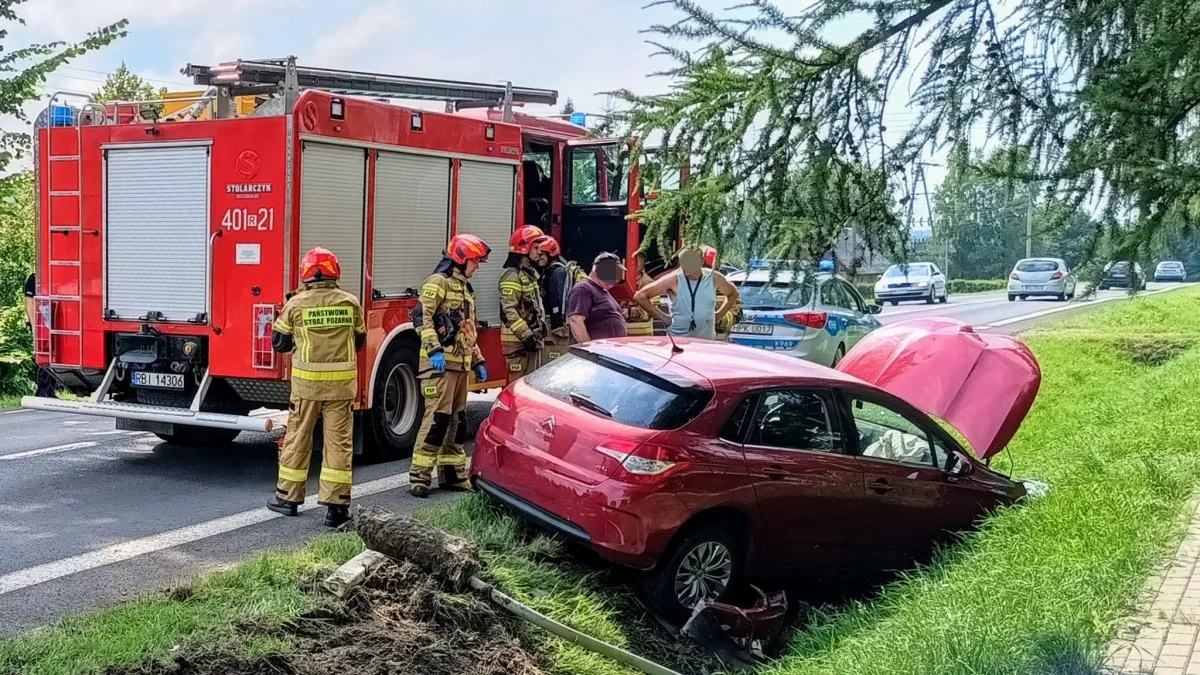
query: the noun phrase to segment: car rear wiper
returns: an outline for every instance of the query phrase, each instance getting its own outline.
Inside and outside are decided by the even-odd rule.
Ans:
[[[570,401],[578,407],[586,409],[607,418],[612,418],[612,412],[592,400],[583,394],[573,392],[569,394]]]

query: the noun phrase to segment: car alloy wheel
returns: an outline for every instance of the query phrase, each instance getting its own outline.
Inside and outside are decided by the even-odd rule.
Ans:
[[[681,562],[675,575],[674,588],[677,599],[682,606],[690,609],[703,599],[719,597],[730,583],[733,572],[733,554],[723,543],[712,541],[705,541],[699,543],[686,554]]]

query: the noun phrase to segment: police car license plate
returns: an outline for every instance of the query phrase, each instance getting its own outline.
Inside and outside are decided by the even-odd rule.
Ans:
[[[771,335],[773,332],[773,326],[769,324],[741,323],[737,323],[732,327],[731,332],[734,333],[754,335]]]
[[[143,372],[133,372],[131,381],[134,386],[151,388],[174,389],[181,390],[185,388],[185,383],[184,376],[180,374],[170,374]]]

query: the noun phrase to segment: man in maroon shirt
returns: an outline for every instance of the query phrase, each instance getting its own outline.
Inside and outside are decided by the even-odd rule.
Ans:
[[[567,320],[573,339],[579,343],[601,339],[625,337],[627,332],[623,311],[609,290],[619,282],[625,269],[616,255],[611,253],[602,253],[595,259],[589,277],[573,286],[568,296]]]

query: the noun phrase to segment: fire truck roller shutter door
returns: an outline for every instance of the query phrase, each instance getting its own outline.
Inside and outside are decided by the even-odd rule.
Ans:
[[[342,272],[339,285],[362,301],[366,171],[366,149],[310,142],[304,142],[301,161],[300,250],[307,251],[318,246],[329,249],[339,258]]]
[[[418,291],[447,244],[449,231],[451,159],[380,151],[376,165],[372,283],[373,289],[389,297],[402,296],[408,288]]]
[[[208,312],[209,154],[209,145],[158,146],[146,144],[128,148],[108,148],[105,153],[106,308],[122,318],[135,320],[152,312],[161,312],[168,321],[188,321]]]
[[[508,241],[513,229],[516,171],[516,165],[462,160],[459,181],[457,232],[474,234],[491,243]],[[495,260],[482,266],[470,280],[476,296],[477,320],[494,328],[500,326],[499,279],[503,271],[502,260]]]

